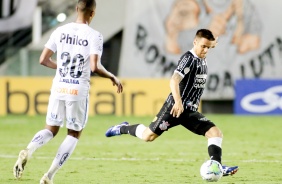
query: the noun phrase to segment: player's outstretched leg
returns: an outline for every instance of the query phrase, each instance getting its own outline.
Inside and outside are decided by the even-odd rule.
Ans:
[[[21,150],[19,154],[18,158],[15,164],[13,169],[13,173],[15,178],[20,179],[22,176],[24,169],[25,166],[27,162],[28,158],[28,151],[26,148],[25,150]]]
[[[50,179],[49,178],[46,172],[41,179],[40,182],[40,184],[53,184],[53,181]]]
[[[123,123],[113,126],[108,129],[105,134],[106,137],[110,137],[114,136],[121,135],[120,130],[121,127],[123,126],[127,126],[130,124],[127,122],[123,122]]]
[[[230,176],[236,173],[239,169],[239,167],[237,166],[230,167],[222,165],[223,171],[223,176]]]

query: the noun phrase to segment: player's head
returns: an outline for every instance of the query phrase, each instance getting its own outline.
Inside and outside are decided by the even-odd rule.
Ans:
[[[96,2],[95,0],[78,0],[77,6],[76,8],[79,15],[80,16],[82,16],[88,23],[89,25],[92,20],[95,14]]]
[[[193,44],[195,44],[194,45],[193,49],[196,55],[200,58],[205,58],[209,49],[214,47],[215,45],[216,40],[213,35],[211,31],[206,29],[201,29],[199,30],[198,30],[195,36]]]

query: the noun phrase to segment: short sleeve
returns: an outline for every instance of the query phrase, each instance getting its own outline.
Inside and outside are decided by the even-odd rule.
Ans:
[[[193,61],[193,57],[191,55],[187,54],[186,54],[182,56],[179,61],[177,67],[174,72],[176,72],[182,76],[183,77],[187,74],[188,74],[191,69],[192,69]]]
[[[57,50],[56,41],[55,43],[56,38],[55,40],[56,36],[56,29],[51,35],[49,39],[45,45],[45,47],[51,50],[55,53]]]
[[[94,40],[89,43],[91,43],[90,48],[90,54],[96,54],[100,56],[101,57],[103,50],[103,37],[101,33],[99,33],[92,39]]]

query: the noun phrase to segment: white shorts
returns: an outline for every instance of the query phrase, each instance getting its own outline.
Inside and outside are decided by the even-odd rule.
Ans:
[[[88,119],[89,101],[88,103],[89,97],[89,96],[86,98],[82,100],[78,101],[68,101],[56,99],[52,97],[52,94],[49,98],[49,102],[48,107],[46,119],[46,124],[52,126],[59,126],[63,127],[65,119],[66,117],[66,127],[69,129],[77,131],[81,131],[86,125]]]

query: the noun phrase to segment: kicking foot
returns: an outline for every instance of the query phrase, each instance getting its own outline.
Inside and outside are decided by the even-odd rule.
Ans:
[[[130,124],[126,122],[124,122],[118,125],[113,126],[108,129],[105,134],[106,137],[110,137],[114,136],[121,135],[120,130],[121,127],[123,126],[127,126]]]
[[[227,176],[234,175],[239,169],[239,167],[237,166],[230,167],[226,166],[222,166],[223,170],[223,176]]]
[[[15,178],[20,179],[22,176],[24,169],[25,166],[27,162],[28,158],[28,150],[24,149],[26,150],[21,150],[19,154],[18,159],[15,164],[13,169],[13,173]]]

